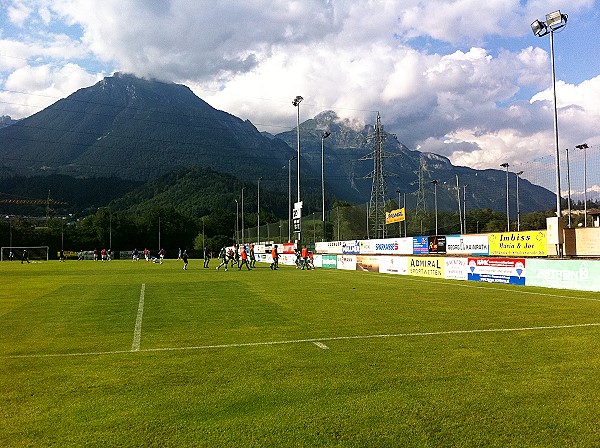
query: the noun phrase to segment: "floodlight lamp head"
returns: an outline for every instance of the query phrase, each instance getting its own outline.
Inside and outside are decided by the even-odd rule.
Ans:
[[[547,25],[539,20],[535,20],[531,25],[532,30],[534,35],[540,37],[541,37],[547,34]]]
[[[574,146],[578,149],[587,149],[590,147],[586,144],[588,143],[585,143],[581,144]]]
[[[557,10],[546,15],[546,22],[547,26],[552,28],[559,25],[563,25],[563,20],[565,25],[567,20],[567,15],[563,14],[561,14],[560,10]]]
[[[326,131],[325,131],[322,136],[322,139],[324,139],[328,138],[331,134],[330,132]]]
[[[517,176],[521,176],[524,172],[525,171],[520,171],[516,173]]]
[[[438,180],[433,180],[429,183],[436,185],[438,182]]]
[[[294,97],[296,98],[292,101],[292,103],[294,106],[299,106],[300,103],[303,99],[303,97],[298,95],[298,96]]]
[[[503,163],[499,166],[506,168],[510,167],[508,166],[510,165],[506,162],[504,163]]]

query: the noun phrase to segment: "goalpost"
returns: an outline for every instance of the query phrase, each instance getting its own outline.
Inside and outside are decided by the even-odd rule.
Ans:
[[[49,246],[28,246],[12,247],[8,246],[6,247],[2,247],[0,251],[0,261],[17,261],[21,261],[23,256],[23,251],[27,250],[28,259],[31,261],[49,261]],[[12,260],[11,259],[11,252],[12,254]]]

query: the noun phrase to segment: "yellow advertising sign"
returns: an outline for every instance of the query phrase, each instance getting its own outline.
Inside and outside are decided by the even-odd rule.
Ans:
[[[390,212],[386,212],[386,224],[392,224],[390,223],[400,222],[405,220],[405,210],[406,209],[402,208],[401,209],[393,210]]]
[[[492,233],[488,235],[489,245],[489,255],[496,256],[540,257],[548,255],[547,244],[547,231],[527,231],[525,232],[516,232]]]
[[[444,258],[440,257],[409,257],[408,262],[408,275],[425,277],[444,278],[445,265]]]

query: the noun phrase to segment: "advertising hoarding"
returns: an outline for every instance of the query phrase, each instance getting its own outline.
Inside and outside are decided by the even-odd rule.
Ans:
[[[338,255],[337,258],[337,268],[343,270],[356,270],[356,262],[357,256],[355,255]]]
[[[408,275],[437,278],[444,278],[444,273],[445,267],[444,262],[444,258],[440,257],[408,257]]]
[[[489,255],[489,243],[487,235],[450,235],[446,237],[446,254],[467,255]]]
[[[329,269],[337,269],[337,255],[327,254],[323,254],[322,257],[322,268]]]
[[[498,283],[521,285],[525,285],[526,276],[525,263],[525,259],[491,258],[468,258],[468,280],[481,282]]]
[[[424,236],[419,236],[421,237],[414,237],[412,238],[413,246],[413,251],[412,253],[416,255],[422,254],[423,255],[427,255],[428,253],[428,237]]]
[[[529,286],[538,286],[554,288],[591,291],[600,291],[600,262],[593,260],[557,260],[527,259],[527,280],[526,284]]]
[[[446,254],[446,236],[428,236],[428,254]]]
[[[488,235],[489,245],[489,255],[494,256],[529,257],[544,256],[548,256],[547,245],[547,231],[528,231],[526,232],[516,232],[492,233]]]
[[[379,256],[374,256],[358,255],[356,261],[356,269],[360,271],[379,272]]]
[[[461,258],[447,257],[444,258],[445,266],[445,270],[444,275],[446,279],[459,280],[468,280],[468,258]]]
[[[379,256],[379,273],[393,274],[408,275],[408,257],[384,256]]]
[[[351,240],[347,241],[343,241],[342,244],[342,254],[354,255],[358,255],[360,252],[360,243],[362,243],[358,240]]]
[[[360,240],[360,254],[371,255],[369,254],[396,255],[410,255],[413,253],[412,244],[412,237],[410,238],[398,238],[380,239]]]

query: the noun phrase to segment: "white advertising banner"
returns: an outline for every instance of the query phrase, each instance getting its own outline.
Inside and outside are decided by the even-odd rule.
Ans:
[[[337,267],[338,269],[347,270],[356,270],[356,263],[357,259],[356,255],[338,255],[337,258]]]
[[[384,256],[379,256],[379,272],[382,273],[393,274],[408,275],[408,258],[404,257]],[[412,249],[412,238],[411,240],[411,251]]]
[[[360,254],[369,255],[369,254],[386,255],[411,255],[413,250],[413,242],[412,237],[410,238],[373,239],[360,241]]]
[[[487,235],[450,235],[446,237],[446,253],[449,254],[474,255],[489,255],[489,243]]]
[[[445,269],[444,274],[446,279],[459,280],[468,280],[468,275],[469,269],[468,258],[456,258],[448,257],[444,259],[445,265]]]
[[[322,255],[316,254],[315,253],[313,260],[313,264],[315,268],[322,268],[323,264],[323,259]]]

